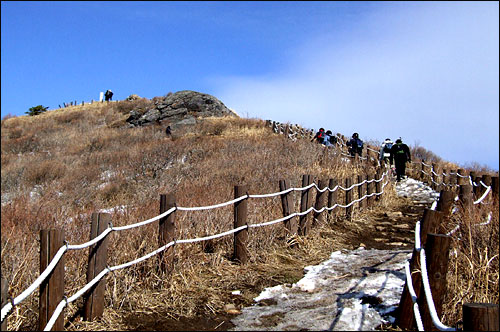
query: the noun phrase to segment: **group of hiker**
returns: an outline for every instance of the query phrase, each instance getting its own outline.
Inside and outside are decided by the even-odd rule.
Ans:
[[[394,143],[390,138],[386,138],[384,142],[381,145],[379,153],[379,160],[382,165],[383,163],[392,168],[393,164],[395,169],[397,182],[400,182],[403,177],[405,177],[406,167],[406,163],[411,161],[411,154],[408,146],[402,142],[401,136]],[[320,128],[311,141],[315,141],[326,146],[334,146],[337,142],[337,137],[333,135],[331,131],[329,130],[325,132],[324,128]],[[356,131],[352,136],[350,140],[346,142],[349,154],[353,157],[357,155],[362,156],[362,150],[364,145],[363,141],[359,138],[359,134]]]
[[[379,153],[379,157],[380,163],[384,163],[390,166],[394,164],[397,178],[397,183],[405,176],[406,168],[406,163],[411,161],[411,154],[408,146],[402,142],[402,138],[398,138],[394,143],[390,138],[386,138],[384,142],[381,145]]]
[[[333,133],[329,130],[328,129],[325,133],[325,128],[320,128],[311,141],[311,142],[315,141],[318,143],[328,147],[333,146],[338,143],[336,142],[338,141],[337,137],[333,135]]]

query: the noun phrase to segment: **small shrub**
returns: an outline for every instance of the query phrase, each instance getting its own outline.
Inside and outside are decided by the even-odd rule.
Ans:
[[[48,107],[45,107],[41,105],[40,105],[29,108],[29,111],[25,112],[27,114],[31,116],[35,116],[45,112],[48,110]]]

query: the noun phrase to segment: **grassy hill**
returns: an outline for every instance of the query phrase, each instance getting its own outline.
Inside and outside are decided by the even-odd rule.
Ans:
[[[306,140],[291,141],[273,133],[263,120],[230,117],[224,118],[208,118],[174,131],[171,138],[166,137],[163,124],[129,129],[125,121],[131,109],[148,107],[153,100],[135,100],[67,107],[32,117],[26,116],[3,119],[1,125],[1,205],[2,275],[9,281],[11,295],[16,296],[38,277],[38,230],[50,228],[63,228],[67,242],[74,244],[87,242],[90,231],[90,213],[112,208],[113,226],[129,225],[159,215],[159,194],[175,193],[177,205],[186,207],[211,205],[234,199],[234,185],[248,185],[250,194],[278,192],[278,180],[289,179],[292,186],[300,187],[301,175],[310,174],[316,179],[342,179],[365,172],[366,165],[346,163],[332,150]],[[113,273],[108,279],[106,311],[103,320],[96,322],[81,322],[78,317],[82,301],[78,300],[66,310],[67,330],[104,330],[142,328],[137,323],[137,312],[143,312],[145,317],[169,316],[174,322],[190,317],[224,316],[224,304],[233,289],[247,289],[246,296],[236,300],[236,305],[249,305],[262,288],[301,279],[303,267],[323,260],[336,248],[356,248],[360,242],[340,236],[343,231],[371,214],[409,204],[405,199],[395,198],[393,187],[387,186],[387,193],[376,208],[364,210],[355,208],[353,220],[344,220],[341,213],[333,214],[309,236],[297,239],[300,248],[292,249],[286,245],[287,235],[283,227],[266,227],[253,230],[249,240],[250,263],[241,266],[231,260],[232,237],[206,243],[185,245],[176,249],[175,272],[167,278],[157,272],[155,259]],[[116,265],[129,261],[157,249],[157,223],[111,236],[108,265]],[[176,212],[178,238],[194,238],[218,233],[233,228],[232,206],[215,210],[188,213]],[[66,286],[71,295],[85,283],[87,250],[68,252],[65,264],[72,278],[67,277]],[[249,201],[249,224],[282,217],[280,197]],[[9,317],[9,325],[19,329],[36,330],[38,299],[33,295],[18,306],[21,310]],[[496,266],[496,282],[489,288],[498,290],[498,257],[490,263]]]

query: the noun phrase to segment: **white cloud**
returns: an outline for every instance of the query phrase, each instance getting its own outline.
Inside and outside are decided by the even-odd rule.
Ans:
[[[355,131],[366,139],[378,139],[402,137],[409,145],[416,142],[447,160],[462,163],[475,161],[498,169],[498,84],[499,80],[498,51],[498,3],[457,2],[443,3],[403,3],[406,5],[382,6],[351,27],[343,25],[301,44],[283,60],[287,69],[286,74],[272,77],[227,77],[216,80],[220,90],[217,95],[230,107],[236,110],[240,115],[300,124],[312,128],[327,127],[333,131],[348,135]]]

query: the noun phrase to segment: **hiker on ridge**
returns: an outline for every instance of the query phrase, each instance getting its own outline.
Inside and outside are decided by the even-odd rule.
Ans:
[[[396,169],[397,181],[398,182],[405,176],[406,162],[411,162],[411,156],[409,148],[406,144],[402,143],[402,139],[398,138],[395,143],[392,147],[390,151],[390,164],[394,163]]]
[[[386,138],[384,142],[381,145],[379,155],[379,160],[381,164],[392,165],[390,157],[391,154],[390,151],[394,143],[393,142],[390,138]]]
[[[331,130],[327,130],[325,134],[325,138],[323,142],[323,145],[327,146],[325,147],[329,147],[333,146],[334,142],[333,144],[335,138],[332,133]]]
[[[105,101],[111,101],[112,99],[113,93],[109,88],[108,91],[107,89],[104,95],[105,97]]]
[[[357,133],[353,133],[352,138],[345,144],[350,147],[349,148],[348,150],[351,156],[353,157],[357,154],[358,154],[360,158],[362,155],[363,141],[359,138],[359,134]]]
[[[325,130],[324,128],[320,128],[318,132],[315,135],[311,141],[312,143],[315,139],[317,142],[317,143],[322,144],[324,143],[325,135]]]

